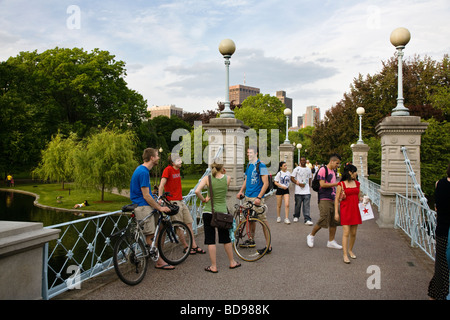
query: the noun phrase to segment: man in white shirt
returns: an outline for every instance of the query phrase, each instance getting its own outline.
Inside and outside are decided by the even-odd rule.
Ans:
[[[293,171],[291,176],[291,180],[295,185],[295,201],[294,218],[294,222],[298,222],[299,218],[301,214],[301,208],[303,203],[303,211],[304,221],[306,225],[313,225],[310,215],[310,202],[311,194],[310,189],[312,178],[312,174],[311,169],[306,166],[306,158],[302,157],[300,161],[300,166],[297,166]]]

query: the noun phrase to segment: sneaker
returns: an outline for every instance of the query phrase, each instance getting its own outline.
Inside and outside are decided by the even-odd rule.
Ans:
[[[307,244],[311,249],[314,245],[314,235],[313,237],[310,233],[307,237]]]
[[[299,221],[300,220],[296,217],[295,216],[293,220],[294,222],[294,223]]]
[[[241,245],[240,243],[240,247],[245,248],[252,248],[256,246],[256,245],[254,240],[245,240]]]
[[[259,249],[257,250],[258,254],[261,254],[259,255],[263,254],[267,247],[262,248],[264,249]],[[267,250],[266,254],[270,254],[272,250],[272,247],[271,247]]]
[[[290,224],[291,223],[289,219],[287,218],[285,219],[284,220],[285,225],[286,224]]]
[[[338,244],[335,240],[331,241],[328,241],[327,243],[327,247],[330,248],[338,249],[342,249],[342,246]]]
[[[306,225],[312,226],[313,224],[314,223],[310,220],[309,220],[305,222],[305,226]]]
[[[281,217],[277,217],[277,223],[280,223],[281,221]]]

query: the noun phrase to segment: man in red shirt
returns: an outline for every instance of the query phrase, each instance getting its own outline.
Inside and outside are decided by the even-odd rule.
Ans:
[[[182,191],[180,170],[182,163],[182,159],[177,155],[169,155],[169,164],[163,171],[159,188],[158,193],[160,197],[164,192],[168,192],[171,194],[167,198],[170,202],[179,206],[179,211],[176,215],[172,216],[172,220],[184,222],[187,225],[191,232],[193,241],[190,254],[195,254],[197,253],[202,254],[207,253],[197,246],[192,227],[193,219],[190,213],[189,209],[183,201]]]

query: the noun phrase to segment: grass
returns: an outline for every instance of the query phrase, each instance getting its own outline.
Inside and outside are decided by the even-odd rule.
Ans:
[[[90,205],[86,207],[77,210],[101,211],[110,212],[120,210],[125,205],[131,203],[130,199],[128,197],[107,192],[105,192],[104,201],[101,203],[101,191],[93,191],[79,188],[71,183],[65,183],[63,190],[62,187],[62,183],[57,183],[43,184],[37,183],[25,184],[21,185],[21,184],[6,189],[16,189],[31,192],[39,195],[39,199],[38,202],[43,205],[60,208],[68,209],[72,209],[75,204],[81,203],[86,199]],[[185,176],[182,180],[182,191],[185,196],[198,182],[199,176]]]

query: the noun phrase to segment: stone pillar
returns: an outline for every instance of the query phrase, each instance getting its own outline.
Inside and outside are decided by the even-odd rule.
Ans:
[[[381,123],[377,125],[376,130],[381,139],[382,156],[381,177],[379,218],[377,222],[380,227],[393,227],[395,222],[396,205],[395,202],[395,193],[406,195],[406,167],[401,149],[403,146],[407,148],[409,158],[419,184],[420,184],[420,154],[421,136],[429,125],[420,121],[420,117],[414,116],[391,116],[385,118]]]
[[[287,164],[287,170],[291,172],[291,174],[294,168],[294,154],[295,146],[289,143],[284,143],[279,146],[280,158],[280,162],[284,160]],[[276,164],[276,165],[278,169],[278,164]]]
[[[244,167],[246,154],[245,145],[245,134],[249,127],[244,125],[242,121],[234,118],[212,118],[209,123],[203,125],[208,136],[209,147],[208,156],[208,161],[210,165],[220,146],[223,146],[222,160],[226,170],[226,174],[231,177],[230,185],[228,190],[227,201],[229,210],[233,211],[234,204],[236,203],[236,195],[242,186],[244,179]]]
[[[368,152],[370,148],[367,144],[361,143],[357,144],[352,144],[351,147],[353,154],[352,162],[357,168],[360,175],[361,175],[361,162],[360,157],[362,157],[363,167],[364,171],[363,172],[364,177],[368,177],[369,176],[368,171],[367,158],[368,160]]]
[[[44,244],[58,237],[60,230],[50,229],[43,229],[43,223],[20,222],[0,221],[0,300],[37,300],[42,299],[43,252]]]

